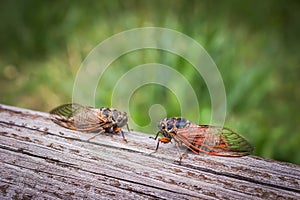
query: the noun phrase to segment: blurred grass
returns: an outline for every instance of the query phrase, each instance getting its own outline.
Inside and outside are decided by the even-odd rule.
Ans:
[[[8,1],[0,0],[0,103],[46,111],[58,105],[72,100],[72,92],[74,79],[82,61],[97,44],[112,35],[135,27],[154,26],[165,27],[179,31],[195,39],[205,48],[216,63],[223,77],[227,95],[227,112],[226,125],[247,137],[256,148],[255,155],[300,164],[300,115],[299,110],[300,94],[299,90],[300,58],[299,44],[300,26],[300,3],[296,1],[239,1],[235,0],[227,1],[130,1],[62,1],[58,2],[48,1]],[[169,53],[155,50],[144,50],[131,53],[120,58],[113,63],[102,82],[105,90],[97,92],[97,106],[109,105],[113,86],[123,73],[135,66],[145,63],[156,62],[172,66],[186,77],[191,83],[198,96],[201,112],[201,123],[208,123],[210,118],[210,97],[202,79],[185,60]],[[130,101],[131,116],[140,126],[149,123],[148,109],[154,104],[162,104],[170,116],[178,115],[179,110],[175,94],[160,86],[146,85],[135,92]],[[191,107],[191,117],[195,117]],[[157,130],[148,130],[149,133]]]

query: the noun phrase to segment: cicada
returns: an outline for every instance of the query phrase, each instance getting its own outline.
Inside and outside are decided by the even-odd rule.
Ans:
[[[97,133],[92,137],[87,140],[90,140],[94,138],[98,135],[102,133],[121,133],[124,141],[126,141],[123,130],[121,128],[126,125],[129,132],[128,123],[128,118],[126,112],[121,112],[113,108],[107,108],[103,107],[99,108],[95,108],[81,105],[76,103],[70,103],[68,104],[64,104],[55,108],[50,111],[52,121],[61,126],[65,128],[91,133]]]
[[[252,153],[254,149],[250,143],[247,140],[237,133],[227,128],[215,126],[205,125],[199,125],[192,122],[181,117],[174,118],[166,118],[161,121],[158,126],[159,130],[154,139],[156,140],[160,132],[164,137],[158,139],[158,141],[155,152],[157,151],[160,143],[169,143],[173,139],[175,140],[175,144],[178,150],[180,157],[180,163],[184,154],[181,154],[180,151],[179,146],[185,146],[195,154],[203,153],[212,155],[216,156],[237,157],[248,155]]]

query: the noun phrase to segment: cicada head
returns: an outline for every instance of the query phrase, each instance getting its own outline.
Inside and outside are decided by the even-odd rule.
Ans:
[[[159,126],[158,124],[159,132],[161,133],[166,137],[171,138],[171,134],[173,135],[175,134],[176,136],[177,129],[182,128],[188,127],[190,125],[190,121],[185,119],[185,118],[180,117],[176,117],[174,118],[166,118],[160,121]]]
[[[118,127],[122,127],[126,125],[128,121],[127,113],[125,112],[121,112],[115,109],[112,112],[114,122],[116,123]]]

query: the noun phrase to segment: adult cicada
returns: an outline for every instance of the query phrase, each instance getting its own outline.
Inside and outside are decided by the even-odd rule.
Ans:
[[[98,135],[102,133],[121,133],[123,137],[124,141],[126,141],[123,130],[121,128],[126,125],[129,132],[128,123],[127,125],[128,119],[126,112],[121,112],[113,108],[107,108],[103,107],[101,108],[96,108],[85,106],[75,103],[71,103],[65,104],[57,107],[50,111],[52,121],[61,126],[69,129],[76,130],[84,132],[93,133],[97,133],[92,137],[87,140],[93,139]]]
[[[179,147],[183,145],[196,154],[203,153],[212,155],[216,156],[237,157],[248,155],[252,153],[254,149],[250,143],[247,140],[237,133],[227,128],[215,126],[205,125],[199,125],[180,117],[175,118],[166,118],[161,121],[158,126],[159,130],[155,138],[154,137],[155,141],[160,133],[165,137],[163,137],[158,139],[158,141],[155,152],[157,151],[160,143],[169,143],[173,139],[180,155],[180,159],[179,162],[181,162],[184,154],[181,154]]]

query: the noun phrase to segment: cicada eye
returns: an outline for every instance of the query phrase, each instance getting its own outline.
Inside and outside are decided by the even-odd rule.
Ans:
[[[122,117],[119,117],[117,120],[117,122],[121,122],[122,121]]]
[[[186,119],[182,118],[178,118],[175,124],[177,128],[182,128],[187,126],[187,122]]]
[[[116,123],[117,123],[119,127],[122,127],[127,124],[128,120],[126,113],[125,115],[123,115],[120,113],[119,113],[116,119]]]
[[[107,117],[109,117],[109,109],[105,109],[101,112],[103,112],[103,116],[104,115]]]
[[[173,129],[173,125],[174,124],[171,123],[167,124],[167,129],[168,131],[172,131]]]
[[[161,129],[165,129],[165,124],[161,124]]]

